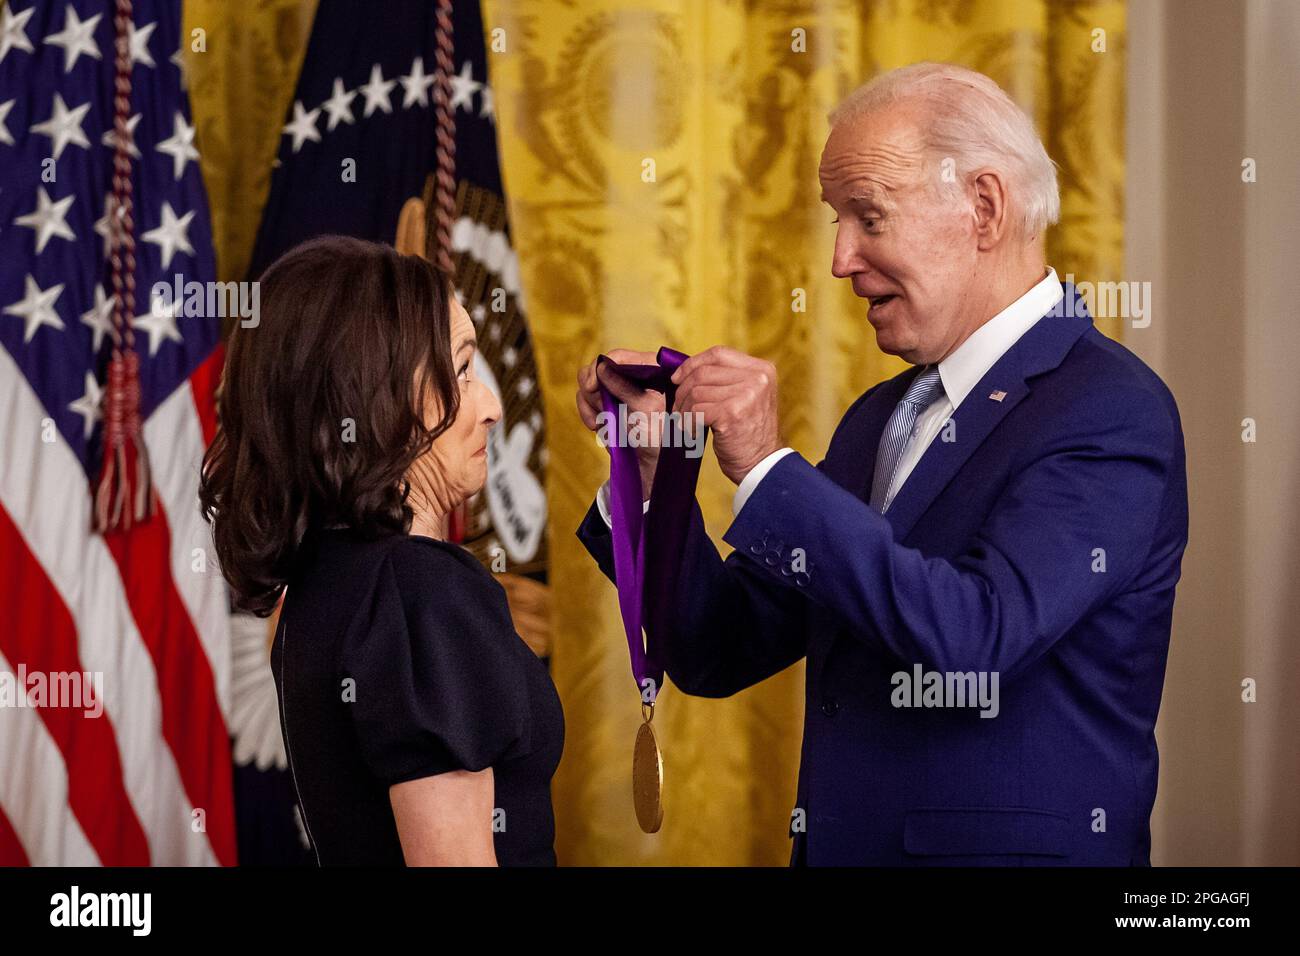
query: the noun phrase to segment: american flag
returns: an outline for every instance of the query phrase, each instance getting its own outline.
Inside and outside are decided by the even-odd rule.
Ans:
[[[198,464],[215,428],[213,392],[220,372],[220,318],[188,316],[150,305],[153,284],[215,279],[209,217],[180,59],[181,0],[134,0],[128,8],[131,92],[127,124],[134,203],[136,316],[131,320],[140,366],[140,411],[156,502],[153,517],[101,535],[92,528],[92,495],[103,466],[103,398],[112,342],[113,288],[108,246],[114,153],[115,1],[105,0],[10,0],[0,12],[0,424],[0,679],[27,697],[0,707],[0,865],[231,865],[236,855],[231,786],[228,601],[197,501]],[[102,673],[102,717],[83,707],[37,706],[27,677]]]

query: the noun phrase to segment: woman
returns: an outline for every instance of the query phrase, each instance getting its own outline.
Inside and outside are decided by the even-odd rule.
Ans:
[[[271,659],[279,697],[282,732],[305,826],[319,864],[555,865],[549,785],[563,746],[563,711],[547,671],[513,629],[503,589],[474,557],[446,539],[448,514],[486,482],[486,433],[502,412],[493,392],[474,375],[475,327],[432,264],[378,244],[327,236],[298,246],[270,266],[260,281],[260,323],[232,334],[218,406],[221,426],[204,460],[200,497],[223,571],[241,606],[267,616],[285,594]]]

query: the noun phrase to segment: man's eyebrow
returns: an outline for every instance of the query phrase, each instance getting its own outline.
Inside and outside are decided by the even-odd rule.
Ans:
[[[456,354],[459,354],[467,348],[473,349],[477,346],[476,337],[472,336],[461,341],[460,345],[456,349]]]
[[[882,208],[887,205],[887,199],[883,191],[879,190],[868,190],[866,191],[858,191],[846,197],[846,202],[852,202],[873,204]],[[831,204],[823,190],[819,198],[822,203]]]

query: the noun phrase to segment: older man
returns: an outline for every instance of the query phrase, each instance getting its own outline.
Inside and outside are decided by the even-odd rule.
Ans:
[[[1182,430],[1174,400],[1155,374],[1127,350],[1099,333],[1074,293],[1044,263],[1043,232],[1060,214],[1055,172],[1027,116],[986,76],[953,66],[922,64],[887,73],[854,93],[834,112],[819,171],[823,193],[838,222],[832,270],[864,298],[879,347],[914,366],[869,390],[850,406],[817,466],[781,445],[773,365],[720,346],[694,356],[676,372],[676,409],[698,412],[712,429],[720,467],[737,488],[725,562],[708,539],[696,505],[680,569],[665,653],[668,675],[687,694],[729,696],[806,657],[806,712],[792,857],[794,864],[1148,865],[1158,759],[1154,732],[1166,664],[1174,590],[1188,533]],[[578,534],[612,576],[607,491],[602,489]],[[602,367],[601,381],[637,410],[652,411],[660,400]],[[597,372],[594,363],[579,372],[579,412],[596,428]],[[656,452],[640,452],[647,497]],[[615,360],[646,360],[641,353],[618,351]]]

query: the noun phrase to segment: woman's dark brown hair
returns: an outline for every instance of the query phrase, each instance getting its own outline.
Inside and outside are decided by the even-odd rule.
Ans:
[[[218,561],[239,606],[264,616],[274,610],[307,530],[342,524],[371,536],[408,532],[412,518],[405,472],[455,418],[460,398],[451,354],[448,285],[444,275],[422,257],[399,254],[387,245],[328,235],[299,245],[275,261],[260,278],[260,316],[256,326],[236,328],[231,337],[218,400],[219,429],[203,460],[199,493],[201,512],[211,522]],[[443,415],[433,428],[427,427],[422,413],[432,395]]]

